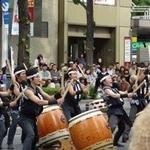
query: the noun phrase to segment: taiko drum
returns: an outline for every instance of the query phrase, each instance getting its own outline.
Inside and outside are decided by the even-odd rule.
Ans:
[[[55,136],[53,136],[53,139],[55,139],[55,142],[50,144],[43,145],[39,147],[39,150],[76,150],[70,137],[65,137],[62,136],[64,136],[65,135],[60,135],[62,134],[58,132],[58,133],[55,134]],[[61,138],[59,137],[63,137]]]
[[[82,113],[69,120],[69,128],[72,140],[77,150],[92,150],[99,149],[99,150],[108,148],[112,147],[112,134],[107,122],[103,115],[103,114],[100,110],[96,109],[95,109]]]
[[[56,134],[57,135],[63,135],[58,137],[61,139],[62,138],[68,138],[70,136],[69,133],[68,128],[68,124],[66,119],[63,113],[61,108],[58,106],[50,106],[45,108],[44,107],[43,113],[38,116],[37,121],[38,131],[40,140],[39,141],[39,145],[43,145],[51,143],[55,141]]]

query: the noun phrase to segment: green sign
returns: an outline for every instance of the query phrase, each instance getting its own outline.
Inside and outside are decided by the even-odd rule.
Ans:
[[[150,46],[150,42],[132,42],[131,44],[131,48],[132,52],[134,52],[138,51],[138,49],[142,48],[146,48]]]

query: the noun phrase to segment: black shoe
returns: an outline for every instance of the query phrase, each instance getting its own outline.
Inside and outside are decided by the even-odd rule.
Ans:
[[[9,144],[7,148],[10,149],[14,149],[13,144]]]
[[[130,139],[127,137],[123,137],[122,140],[123,143],[125,143]]]
[[[115,143],[112,145],[119,147],[124,147],[124,145],[119,143]]]

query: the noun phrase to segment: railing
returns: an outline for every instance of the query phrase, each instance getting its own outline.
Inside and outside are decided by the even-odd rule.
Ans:
[[[150,7],[148,6],[139,6],[135,5],[132,1],[131,13],[132,19],[139,19],[150,20]]]

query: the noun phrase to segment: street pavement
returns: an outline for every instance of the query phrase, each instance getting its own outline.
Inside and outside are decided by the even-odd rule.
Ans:
[[[17,130],[14,141],[14,150],[21,150],[22,148],[21,139],[20,141],[21,135],[21,130],[19,126],[17,129]],[[80,105],[82,110],[85,111],[85,104],[90,102],[92,100],[85,100],[81,101]],[[6,145],[7,141],[7,136],[6,136],[3,142],[2,149],[3,150],[7,150],[7,143]],[[128,101],[126,101],[124,107],[127,112],[129,112],[130,105]],[[127,143],[123,145],[125,146],[117,149],[119,150],[128,150],[128,143]]]

